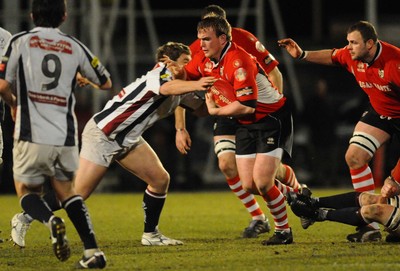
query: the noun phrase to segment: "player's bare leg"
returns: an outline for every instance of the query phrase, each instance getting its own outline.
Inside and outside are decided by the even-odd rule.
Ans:
[[[260,207],[254,195],[243,188],[242,183],[237,170],[235,154],[235,135],[221,135],[219,136],[214,136],[215,152],[218,158],[218,162],[219,168],[225,177],[228,185],[231,190],[242,203],[252,218],[249,226],[245,228],[242,234],[242,237],[247,238],[256,238],[260,234],[265,233],[270,231],[270,225],[268,219]]]
[[[165,169],[154,151],[146,142],[142,143],[117,162],[122,166],[133,174],[134,174],[148,184],[147,188],[144,194],[143,201],[143,207],[145,215],[144,228],[144,232],[141,241],[142,245],[151,246],[182,245],[183,241],[176,240],[165,236],[159,231],[158,226],[159,220],[167,195],[170,178],[168,173]]]

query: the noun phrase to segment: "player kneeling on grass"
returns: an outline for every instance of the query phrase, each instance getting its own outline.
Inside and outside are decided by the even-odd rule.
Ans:
[[[174,65],[170,67],[162,62],[158,62],[154,69],[124,88],[106,104],[103,110],[93,116],[85,126],[82,136],[82,146],[80,157],[79,167],[75,181],[75,189],[84,199],[88,198],[105,175],[111,163],[115,161],[127,170],[141,179],[148,184],[143,197],[144,221],[144,231],[141,241],[142,245],[152,246],[177,245],[183,245],[181,241],[166,237],[158,229],[159,218],[166,198],[170,180],[170,176],[149,144],[142,138],[142,134],[157,121],[172,114],[182,99],[181,94],[197,91],[204,91],[215,82],[214,77],[203,77],[196,81],[176,80],[182,75],[175,73]],[[158,49],[156,59],[159,61],[166,55],[176,63],[183,66],[191,59],[189,47],[180,43],[169,42]],[[26,227],[24,232],[18,230],[22,226],[15,226],[12,235],[14,242],[19,242],[25,237]],[[15,219],[15,223],[26,225],[28,221],[26,216],[19,214]]]
[[[391,176],[387,177],[381,190],[381,194],[374,194],[367,192],[352,192],[325,197],[312,197],[289,192],[288,201],[294,214],[304,219],[308,220],[308,224],[304,227],[305,229],[317,221],[333,221],[355,226],[361,228],[372,222],[377,222],[383,225],[390,234],[386,238],[387,242],[400,242],[400,183],[396,180],[400,180],[400,159],[396,166],[392,171]],[[373,240],[378,241],[381,239],[379,234],[370,231],[368,236],[365,236],[365,240],[360,241],[365,242]],[[361,242],[357,239],[347,238],[351,242]]]

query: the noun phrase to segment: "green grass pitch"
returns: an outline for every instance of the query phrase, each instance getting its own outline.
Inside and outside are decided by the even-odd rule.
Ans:
[[[143,229],[143,213],[141,207],[142,193],[126,194],[94,194],[87,202],[93,222],[99,245],[106,254],[108,260],[106,270],[260,270],[271,270],[275,271],[286,270],[375,270],[400,270],[399,251],[400,244],[390,244],[383,241],[374,243],[350,243],[345,240],[346,235],[354,231],[354,227],[330,222],[317,223],[306,230],[302,229],[298,218],[288,209],[290,223],[294,236],[294,243],[290,245],[267,247],[261,245],[261,241],[268,238],[272,233],[264,234],[255,239],[240,239],[241,231],[248,225],[250,218],[245,209],[230,191],[222,192],[199,192],[193,193],[173,192],[169,194],[162,214],[159,227],[165,235],[184,241],[184,246],[168,247],[144,247],[139,243]],[[72,256],[67,262],[59,262],[53,254],[48,229],[37,222],[33,223],[27,235],[25,250],[14,247],[6,240],[0,244],[0,270],[71,270],[82,254],[82,247],[77,234],[64,211],[57,211],[58,215],[64,218],[67,224],[67,233],[72,249]],[[1,195],[0,200],[0,238],[8,240],[10,228],[9,222],[14,213],[21,211],[16,195]],[[313,190],[315,196],[329,195],[347,191],[348,190]],[[258,197],[259,203],[272,221],[264,202]]]

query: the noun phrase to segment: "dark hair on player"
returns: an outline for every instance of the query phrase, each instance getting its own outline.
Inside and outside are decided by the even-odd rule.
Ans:
[[[63,22],[65,18],[66,12],[66,4],[65,0],[33,0],[32,5],[32,13],[33,21],[36,26],[43,27],[47,27],[56,28],[60,26]]]
[[[221,36],[222,35],[226,35],[227,39],[227,41],[231,41],[231,27],[229,23],[225,18],[218,16],[210,16],[212,17],[207,17],[203,19],[198,23],[197,27],[197,31],[203,30],[209,28],[213,29],[215,32],[217,37]]]
[[[217,5],[210,5],[206,7],[205,7],[202,12],[201,15],[201,19],[203,19],[210,16],[218,16],[222,17],[226,19],[226,14],[225,10],[221,7]]]
[[[347,33],[348,34],[355,31],[359,31],[362,37],[364,42],[366,42],[371,39],[372,40],[376,43],[378,39],[378,35],[376,31],[374,26],[370,23],[366,21],[359,21],[348,28]]]
[[[183,54],[191,55],[191,53],[190,48],[186,45],[182,43],[176,42],[169,42],[157,48],[156,57],[156,61],[159,62],[164,55],[167,55],[171,60],[175,61]]]

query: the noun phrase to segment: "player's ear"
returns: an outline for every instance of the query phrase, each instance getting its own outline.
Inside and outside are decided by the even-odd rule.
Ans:
[[[372,39],[368,39],[370,40],[366,40],[368,41],[366,42],[368,50],[370,50],[372,47],[373,49],[373,47],[375,43]]]
[[[227,36],[224,34],[222,34],[218,37],[222,45],[223,44],[227,42]]]
[[[64,22],[65,22],[68,16],[66,15],[68,15],[67,12],[65,12],[63,17],[62,20]]]

